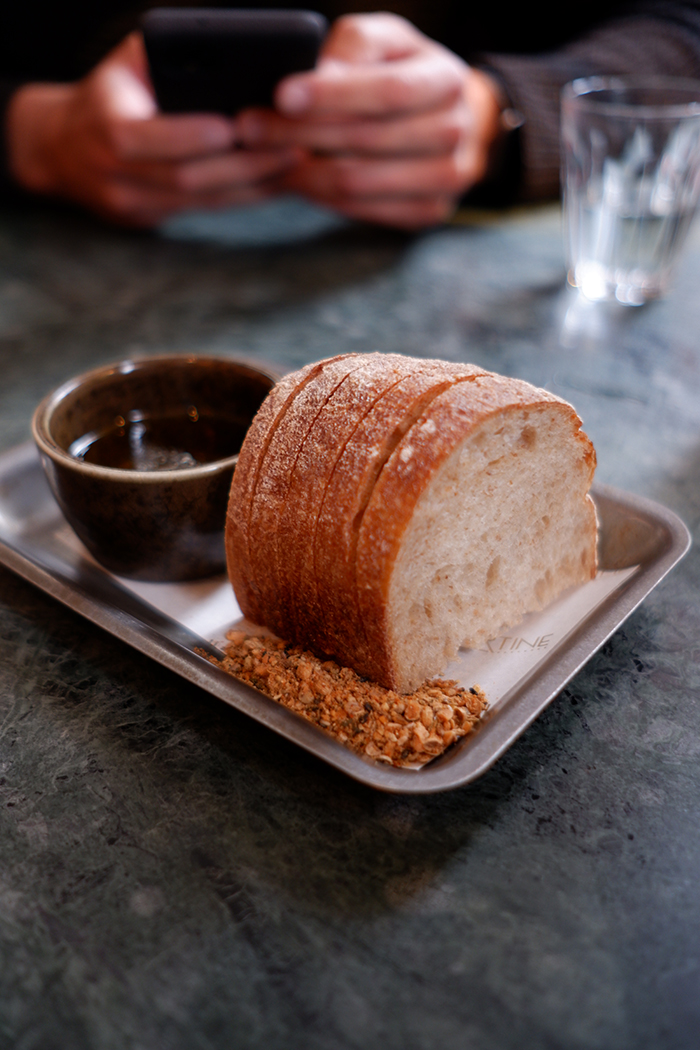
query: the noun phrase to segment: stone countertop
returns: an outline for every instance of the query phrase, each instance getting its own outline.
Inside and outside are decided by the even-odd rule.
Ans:
[[[5,569],[0,569],[0,1046],[4,1050],[467,1050],[694,1050],[700,1043],[700,597],[700,553],[696,547],[491,771],[469,787],[430,797],[391,797],[359,786],[96,628]],[[353,226],[292,201],[236,214],[182,217],[155,236],[112,230],[80,215],[39,207],[0,216],[0,449],[27,439],[31,412],[44,393],[77,371],[137,352],[203,351],[263,358],[285,370],[333,352],[379,350],[469,361],[543,385],[575,403],[599,452],[598,479],[662,501],[697,532],[700,513],[700,233],[697,229],[670,296],[641,309],[585,307],[564,284],[558,208],[465,216],[455,224],[417,237]]]

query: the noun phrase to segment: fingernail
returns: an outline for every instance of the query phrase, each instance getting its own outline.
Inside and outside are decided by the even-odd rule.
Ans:
[[[308,85],[302,82],[296,81],[292,81],[281,85],[278,91],[276,100],[278,108],[283,112],[289,114],[297,114],[306,110],[310,107],[312,99],[310,90]]]

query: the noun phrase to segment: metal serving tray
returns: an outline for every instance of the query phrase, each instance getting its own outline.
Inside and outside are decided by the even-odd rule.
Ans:
[[[209,663],[194,651],[196,647],[221,655],[215,643],[238,614],[229,586],[222,579],[193,585],[141,585],[118,579],[94,563],[65,522],[47,486],[34,445],[26,443],[0,456],[0,562],[82,615],[170,669],[361,782],[378,789],[398,793],[428,793],[453,788],[479,777],[498,759],[684,555],[691,543],[687,528],[676,515],[659,504],[600,485],[594,493],[601,524],[600,577],[591,587],[589,598],[578,588],[536,618],[529,618],[509,636],[489,643],[481,653],[463,652],[446,673],[467,685],[479,682],[492,703],[478,731],[456,743],[447,753],[419,769],[401,769],[361,758],[300,717]],[[218,615],[220,627],[210,630]]]

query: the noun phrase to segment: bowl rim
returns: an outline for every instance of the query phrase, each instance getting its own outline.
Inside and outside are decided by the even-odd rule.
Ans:
[[[117,467],[110,467],[92,463],[73,455],[56,442],[49,429],[52,413],[67,396],[86,382],[101,378],[107,379],[112,375],[125,375],[148,366],[175,362],[180,364],[197,362],[237,366],[271,380],[270,391],[282,376],[272,365],[245,357],[192,353],[169,353],[160,354],[133,355],[115,362],[88,370],[66,380],[43,397],[32,414],[31,424],[32,436],[40,452],[50,457],[55,463],[88,477],[130,483],[151,485],[177,481],[184,482],[216,474],[236,465],[240,453],[191,467],[175,468],[146,471]]]

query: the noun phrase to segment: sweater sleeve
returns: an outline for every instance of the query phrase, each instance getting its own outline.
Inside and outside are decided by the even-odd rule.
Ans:
[[[661,17],[640,13],[606,23],[555,51],[534,55],[488,53],[473,57],[473,63],[493,70],[507,91],[511,104],[526,119],[518,132],[521,170],[517,196],[531,200],[555,197],[559,191],[559,101],[561,88],[569,81],[582,76],[645,73],[700,78],[700,9],[689,6],[686,10],[681,7],[675,17]]]

